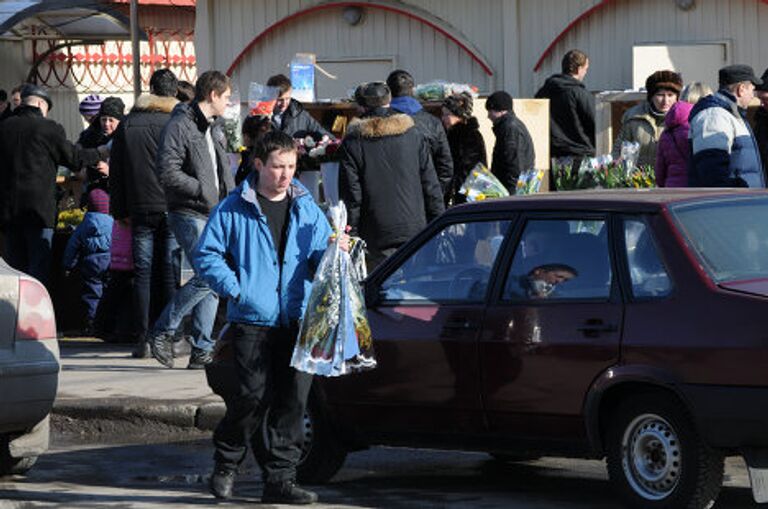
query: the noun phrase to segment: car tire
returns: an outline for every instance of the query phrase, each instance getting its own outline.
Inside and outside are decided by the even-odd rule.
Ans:
[[[678,401],[659,393],[646,393],[627,397],[609,417],[606,439],[608,473],[613,486],[627,505],[634,508],[653,509],[681,508],[692,509],[707,509],[713,505],[722,485],[724,466],[723,454],[707,445],[696,430],[688,414]]]
[[[347,450],[339,439],[326,409],[320,400],[317,393],[313,390],[308,403],[308,407],[305,416],[305,445],[302,453],[302,457],[297,467],[297,477],[300,482],[308,484],[322,484],[327,482],[340,470],[344,463],[347,455]]]

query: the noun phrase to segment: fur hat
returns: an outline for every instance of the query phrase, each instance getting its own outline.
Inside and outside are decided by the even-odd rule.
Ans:
[[[756,90],[765,92],[768,91],[768,69],[766,69],[764,73],[763,73],[761,77],[762,83],[756,87]]]
[[[110,198],[108,193],[102,189],[98,188],[95,188],[88,192],[87,199],[87,207],[89,212],[95,212],[109,214],[110,204]]]
[[[117,97],[107,97],[102,103],[99,110],[99,116],[106,116],[122,120],[124,116],[125,105],[121,99]]]
[[[445,98],[442,104],[442,106],[454,115],[465,120],[472,117],[473,109],[473,98],[469,93],[465,92],[451,95]]]
[[[647,93],[647,98],[649,102],[653,96],[661,90],[669,90],[679,97],[683,87],[683,81],[680,74],[670,70],[663,70],[652,73],[646,80],[645,86]]]
[[[504,91],[496,91],[490,95],[486,101],[486,110],[491,111],[513,111],[513,100],[510,94]]]
[[[79,104],[79,110],[82,115],[96,116],[99,112],[100,107],[104,99],[98,95],[91,94],[84,98]]]
[[[386,83],[379,81],[375,81],[361,84],[355,91],[355,99],[357,104],[367,109],[372,109],[384,106],[391,102],[391,93],[389,88]]]

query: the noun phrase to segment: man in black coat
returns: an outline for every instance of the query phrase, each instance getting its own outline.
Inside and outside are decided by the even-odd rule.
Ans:
[[[214,120],[225,112],[231,95],[231,80],[219,71],[207,71],[197,78],[195,100],[191,104],[179,103],[171,113],[171,117],[162,132],[158,149],[156,167],[159,181],[164,190],[168,209],[168,221],[173,234],[189,260],[193,260],[193,253],[212,209],[232,191],[234,183],[222,139],[212,133]],[[153,357],[168,368],[173,367],[173,336],[187,314],[192,313],[192,337],[193,347],[188,369],[203,369],[212,359],[211,355],[215,343],[212,333],[219,298],[195,270],[195,275],[177,291],[154,325],[148,337]]]
[[[486,102],[488,117],[493,123],[493,130],[496,140],[493,151],[491,171],[502,184],[506,187],[510,194],[515,194],[517,181],[521,173],[534,168],[535,158],[534,146],[527,128],[514,114],[512,97],[505,91],[497,91],[490,95]]]
[[[283,132],[294,138],[303,138],[310,135],[317,140],[324,136],[335,137],[329,132],[306,111],[300,102],[292,98],[292,83],[289,78],[282,74],[278,74],[269,78],[266,86],[278,88],[279,93],[272,116],[273,129]]]
[[[340,197],[346,204],[351,234],[358,235],[366,241],[368,248],[368,267],[372,269],[425,226],[430,221],[444,211],[443,197],[426,141],[415,127],[414,120],[408,115],[395,113],[388,109],[392,95],[384,82],[372,82],[360,86],[356,92],[356,101],[365,111],[361,119],[351,123],[340,149],[341,154],[339,182]]]
[[[13,115],[0,124],[0,225],[6,233],[6,259],[12,267],[25,272],[46,284],[50,273],[52,239],[57,217],[56,180],[58,166],[64,166],[76,171],[83,164],[94,164],[109,157],[105,146],[98,149],[79,149],[67,140],[64,128],[54,121],[46,118],[53,104],[48,92],[40,86],[28,84],[21,88],[22,104],[15,109]]]
[[[387,79],[387,84],[392,94],[391,110],[410,115],[413,119],[418,130],[425,138],[428,144],[433,163],[446,203],[449,199],[454,170],[454,164],[446,132],[440,120],[435,116],[424,110],[419,101],[414,98],[415,81],[408,71],[400,70],[391,72]]]
[[[139,97],[130,113],[120,124],[113,138],[110,171],[111,215],[131,228],[134,259],[134,280],[133,291],[135,319],[138,342],[133,357],[144,358],[149,357],[149,348],[146,337],[150,324],[150,302],[154,300],[153,307],[163,309],[174,293],[176,285],[176,275],[173,255],[178,246],[168,224],[167,205],[164,191],[157,177],[156,160],[161,133],[178,101],[175,97],[177,93],[178,81],[173,72],[168,69],[160,69],[153,73],[150,80],[150,93]],[[153,273],[159,276],[156,287],[160,292],[151,297],[152,277]]]
[[[535,98],[545,98],[550,100],[550,152],[553,157],[572,157],[576,158],[593,157],[595,153],[595,107],[593,95],[585,88],[583,82],[589,67],[589,60],[586,54],[578,50],[569,50],[562,59],[562,73],[551,76],[536,94]]]

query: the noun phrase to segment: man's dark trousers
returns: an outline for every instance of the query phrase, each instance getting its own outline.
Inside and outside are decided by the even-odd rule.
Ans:
[[[301,456],[301,448],[304,438],[304,416],[306,404],[312,381],[312,375],[298,371],[289,366],[298,332],[298,327],[274,328],[232,323],[228,327],[224,340],[232,344],[235,369],[238,381],[238,394],[228,399],[226,414],[215,430],[213,439],[216,450],[214,457],[218,467],[234,470],[244,457],[246,449],[246,441],[250,440],[253,451],[263,469],[263,475],[267,484],[296,480],[296,466]],[[269,412],[267,423],[267,444],[265,450],[261,434],[262,421],[267,408]]]

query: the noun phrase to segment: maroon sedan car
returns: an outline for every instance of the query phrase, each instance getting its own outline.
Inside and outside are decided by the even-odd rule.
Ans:
[[[592,191],[543,194],[464,205],[449,210],[378,268],[364,282],[378,365],[374,371],[337,378],[316,378],[307,419],[307,445],[300,471],[304,481],[327,481],[340,468],[348,451],[377,444],[487,451],[500,459],[551,455],[606,458],[610,478],[627,505],[640,508],[707,508],[716,499],[723,479],[724,455],[744,454],[753,478],[753,492],[758,502],[768,501],[765,490],[768,444],[768,318],[768,248],[768,192],[684,189],[641,191]]]

